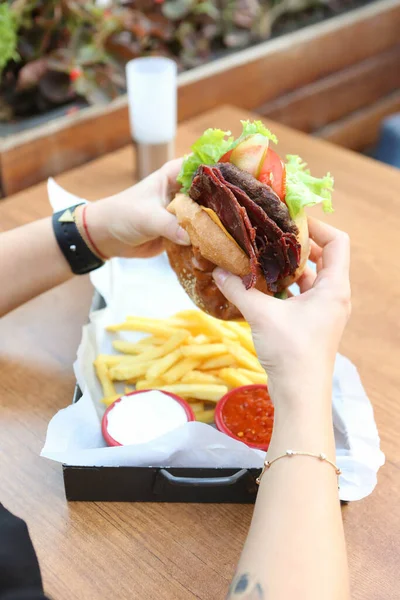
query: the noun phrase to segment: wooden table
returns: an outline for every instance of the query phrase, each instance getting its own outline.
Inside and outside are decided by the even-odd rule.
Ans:
[[[93,292],[86,278],[78,278],[38,298],[0,321],[0,500],[13,511],[27,520],[39,556],[47,592],[56,600],[100,600],[115,597],[119,600],[186,600],[194,598],[218,600],[223,598],[244,541],[252,512],[252,506],[224,505],[65,503],[60,465],[40,458],[48,421],[58,409],[70,404],[74,385],[72,365]],[[400,598],[398,571],[400,560],[400,448],[398,394],[400,379],[398,354],[400,289],[397,252],[400,227],[400,174],[391,168],[277,125],[271,125],[279,137],[281,152],[299,153],[318,175],[330,169],[336,179],[335,214],[328,218],[331,223],[348,231],[352,238],[352,262],[353,312],[341,349],[357,366],[372,402],[387,462],[380,472],[378,486],[369,498],[344,507],[343,512],[355,600],[379,600]],[[56,179],[70,191],[90,199],[95,199],[125,188],[133,182],[131,148],[125,148]],[[50,213],[45,184],[41,184],[0,203],[0,229],[14,227]],[[248,116],[233,107],[222,107],[180,126],[178,141],[178,153],[187,151],[191,142],[207,127],[216,126],[237,132],[239,119]]]

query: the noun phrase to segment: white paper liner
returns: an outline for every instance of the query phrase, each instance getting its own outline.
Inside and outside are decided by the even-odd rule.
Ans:
[[[105,325],[123,321],[128,314],[160,318],[169,316],[178,311],[194,307],[178,283],[163,254],[155,259],[137,260],[114,259],[92,274],[91,278],[94,286],[106,300],[107,308],[91,313],[89,324],[84,327],[74,371],[84,396],[77,403],[59,411],[50,422],[42,456],[59,462],[77,466],[146,466],[243,468],[262,467],[265,453],[247,447],[244,443],[232,439],[209,425],[195,422],[189,423],[149,443],[122,447],[107,447],[102,437],[100,423],[104,408],[99,401],[102,396],[102,391],[93,368],[93,361],[98,353],[114,353],[111,342],[116,336],[105,332]],[[360,499],[370,494],[376,485],[378,468],[384,464],[384,456],[380,449],[380,442],[371,406],[354,365],[345,357],[338,355],[336,360],[332,392],[337,462],[342,471],[340,482],[340,498],[347,501]],[[60,210],[77,203],[78,198],[64,191],[53,180],[49,180],[49,197],[54,210]],[[142,334],[121,331],[119,338],[129,340],[139,339]]]

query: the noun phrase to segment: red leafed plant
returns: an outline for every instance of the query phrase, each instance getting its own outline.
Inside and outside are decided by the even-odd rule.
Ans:
[[[107,102],[125,91],[125,63],[133,58],[148,55],[164,55],[175,59],[180,70],[194,67],[231,48],[242,47],[269,37],[274,23],[285,15],[325,2],[350,2],[359,0],[0,0],[0,122],[43,112],[81,97],[89,103]]]

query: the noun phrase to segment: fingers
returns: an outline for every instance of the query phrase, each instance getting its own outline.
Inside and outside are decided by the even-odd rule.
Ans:
[[[178,223],[176,217],[168,212],[166,208],[171,199],[171,195],[179,189],[179,185],[176,181],[183,159],[179,158],[166,163],[157,171],[153,173],[134,187],[136,204],[132,205],[135,209],[133,216],[135,229],[138,233],[138,242],[141,243],[161,237],[166,238],[177,244],[190,245],[190,239],[187,233]]]
[[[217,267],[212,274],[218,287],[227,299],[231,302],[238,308],[245,318],[250,324],[254,323],[260,313],[265,311],[267,302],[276,303],[276,299],[266,295],[255,289],[247,290],[246,289],[240,277],[231,274]]]
[[[322,248],[315,243],[311,238],[310,241],[310,252],[309,259],[316,264],[317,264],[322,255]]]
[[[312,217],[308,217],[309,236],[318,246],[322,248],[330,242],[334,240],[336,236],[339,231],[333,227],[319,220]]]
[[[306,266],[301,276],[296,282],[299,287],[301,293],[304,293],[310,289],[311,289],[316,279],[316,275],[315,271],[308,266]]]
[[[164,237],[177,244],[182,245],[190,245],[190,239],[188,233],[179,225],[175,216],[171,214],[164,208],[161,207],[152,213],[151,218],[151,223],[148,224],[147,231],[150,238]]]
[[[313,218],[308,218],[310,238],[315,241],[322,250],[321,254],[323,270],[327,270],[330,274],[338,276],[348,275],[350,262],[350,245],[349,236],[344,232],[317,220]]]
[[[177,158],[166,163],[161,167],[160,172],[162,176],[166,181],[166,190],[167,194],[171,194],[178,191],[182,185],[176,181],[176,180],[182,166],[183,158]]]

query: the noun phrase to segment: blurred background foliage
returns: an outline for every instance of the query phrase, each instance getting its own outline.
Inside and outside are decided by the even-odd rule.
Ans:
[[[11,121],[16,118],[38,114],[80,98],[91,104],[107,102],[125,91],[124,65],[132,58],[147,55],[162,55],[174,58],[180,70],[191,68],[236,49],[242,48],[350,8],[363,0],[82,0],[3,0],[0,5],[0,120]]]

